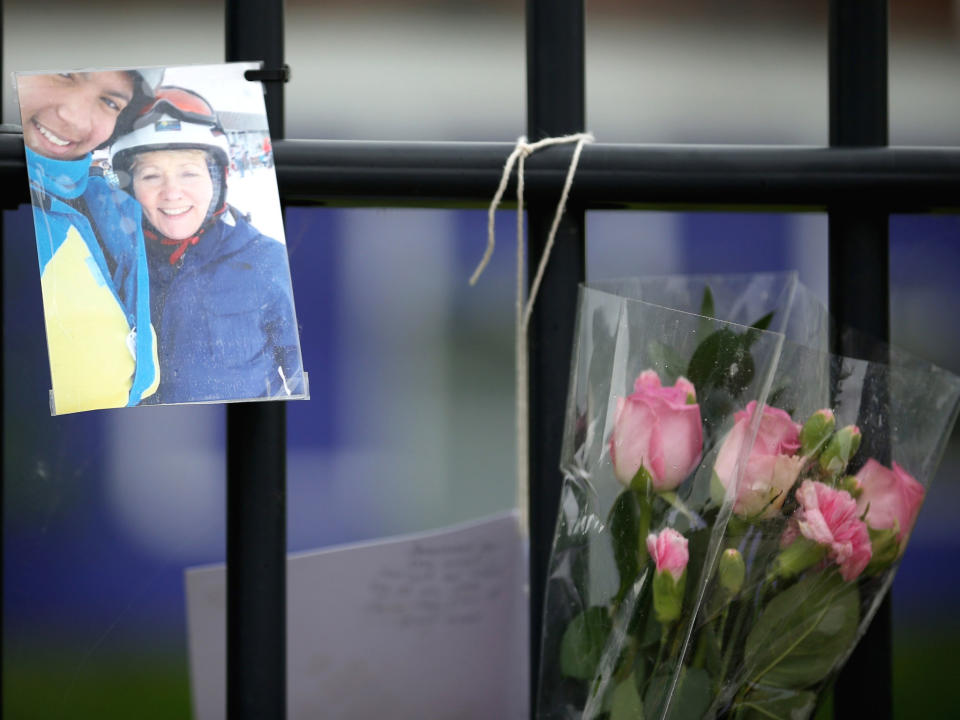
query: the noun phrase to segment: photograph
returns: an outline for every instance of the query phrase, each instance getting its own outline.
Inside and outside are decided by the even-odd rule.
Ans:
[[[262,84],[244,76],[259,63],[227,64],[15,74],[36,234],[51,377],[50,411],[55,415],[87,410],[146,405],[308,398]]]

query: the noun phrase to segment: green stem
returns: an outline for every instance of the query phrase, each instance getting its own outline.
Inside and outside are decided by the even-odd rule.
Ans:
[[[636,493],[638,503],[640,510],[638,522],[637,536],[638,542],[638,568],[643,568],[649,558],[649,554],[647,550],[646,540],[649,533],[652,513],[652,498],[647,494]]]
[[[691,666],[695,668],[702,668],[705,663],[707,648],[707,636],[710,631],[709,626],[705,626],[700,632],[695,653],[691,663]]]
[[[637,640],[632,638],[628,638],[626,650],[623,661],[614,676],[614,680],[618,683],[620,683],[632,674],[637,651]]]
[[[772,585],[777,578],[775,574],[768,574],[762,584],[758,602],[755,605],[753,611],[753,623],[755,624],[758,618],[767,596]]]
[[[748,604],[744,599],[748,593],[748,589],[754,587],[755,575],[759,563],[751,563],[748,567],[747,575],[744,579],[744,583],[739,594],[741,601],[737,603],[735,614],[734,625],[729,637],[729,641],[723,651],[723,657],[719,679],[722,684],[725,680],[738,642],[738,638],[745,620],[750,611]],[[723,630],[718,640],[723,648],[730,605],[733,599],[724,610],[722,625]],[[748,525],[742,535],[746,547],[750,546],[755,529]],[[767,587],[763,588],[761,598],[765,595]],[[764,581],[765,586],[768,579],[765,576]]]
[[[764,708],[755,704],[742,701],[736,708],[735,714],[730,720],[736,720],[745,710],[749,709],[767,718],[771,718],[773,720],[779,720],[779,716],[773,714]]]
[[[676,656],[678,652],[682,634],[679,630],[674,634],[674,639],[673,644],[671,650],[671,657]]]
[[[730,641],[724,653],[719,679],[722,684],[725,681],[729,667],[737,642],[738,636],[748,609],[741,606],[737,609],[733,630],[730,636]]]
[[[661,662],[663,660],[664,650],[668,644],[671,627],[668,625],[663,625],[662,628],[661,638],[657,654],[650,676],[652,677],[655,673]]]
[[[696,652],[693,653],[693,660],[690,664],[690,667],[702,668],[705,661],[706,661],[707,649],[707,629],[705,628],[700,631],[700,636],[697,642],[697,647]]]
[[[729,614],[730,605],[729,601],[725,606],[721,614],[720,625],[718,639],[722,646],[725,630]]]
[[[752,622],[755,623],[759,614],[770,585],[773,581],[769,577],[764,580],[761,590],[758,602],[754,603],[752,611],[741,603],[736,613],[736,618],[734,626],[730,636],[730,640],[725,652],[720,677],[722,683],[725,678],[735,649],[737,645],[738,638],[747,615],[752,615]],[[726,624],[726,616],[723,623]],[[721,643],[724,641],[721,635]]]

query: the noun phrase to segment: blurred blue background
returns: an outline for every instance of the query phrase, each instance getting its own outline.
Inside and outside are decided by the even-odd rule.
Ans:
[[[465,283],[485,247],[485,211],[290,208],[286,230],[306,370],[310,372],[312,400],[288,405],[288,547],[297,550],[441,526],[514,506],[512,298],[514,213],[498,212],[499,252],[475,289]],[[4,708],[9,718],[155,718],[190,717],[182,570],[225,558],[224,409],[217,406],[149,408],[50,418],[47,403],[49,380],[31,216],[25,208],[4,214]],[[588,127],[604,142],[791,143],[826,145],[826,2],[727,0],[587,2]],[[293,75],[287,89],[287,138],[512,140],[525,131],[522,1],[415,0],[357,4],[288,0],[286,48]],[[802,280],[826,298],[826,218],[821,214],[609,212],[588,215],[588,276],[798,269]],[[153,4],[7,1],[4,19],[3,70],[218,62],[223,56],[223,5],[207,0]],[[960,639],[960,582],[950,570],[960,548],[956,511],[960,508],[960,436],[954,435],[913,536],[894,589],[896,717],[955,717],[950,660]],[[891,2],[891,144],[960,146],[960,25],[955,1]],[[960,217],[898,216],[891,219],[891,302],[893,342],[959,374]],[[10,82],[3,85],[3,122],[20,122]]]

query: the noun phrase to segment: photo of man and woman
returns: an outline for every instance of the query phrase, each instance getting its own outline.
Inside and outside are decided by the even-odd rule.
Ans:
[[[156,404],[307,398],[307,393],[271,146],[261,84],[243,77],[256,63],[222,65],[16,74],[36,234],[52,384],[51,410],[54,415],[85,410]]]

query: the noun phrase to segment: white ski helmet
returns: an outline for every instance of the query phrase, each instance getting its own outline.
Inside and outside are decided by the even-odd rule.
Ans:
[[[188,89],[172,86],[156,87],[153,101],[140,112],[128,133],[116,139],[110,148],[111,164],[123,187],[129,184],[129,173],[133,158],[137,153],[164,150],[203,149],[219,167],[223,178],[229,166],[230,146],[217,116],[207,101],[198,94]]]

